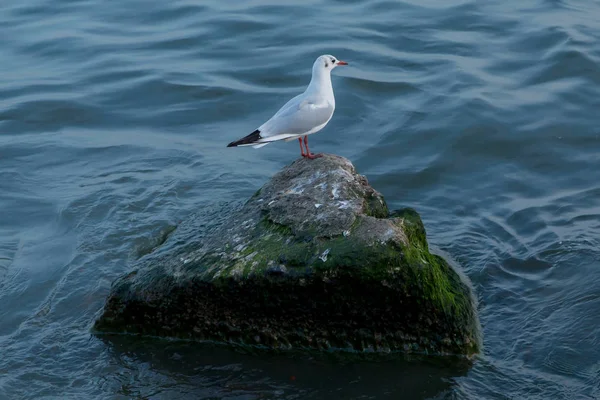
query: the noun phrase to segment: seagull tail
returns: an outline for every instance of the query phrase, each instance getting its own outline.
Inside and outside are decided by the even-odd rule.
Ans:
[[[228,144],[227,147],[234,147],[244,145],[250,145],[257,142],[258,141],[263,137],[260,136],[260,132],[258,129],[256,130],[250,134],[236,141],[234,141]]]

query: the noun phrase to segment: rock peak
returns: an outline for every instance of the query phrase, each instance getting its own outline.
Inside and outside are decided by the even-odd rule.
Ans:
[[[257,207],[270,222],[287,226],[296,234],[329,237],[341,235],[350,230],[359,215],[383,218],[388,217],[388,210],[382,195],[371,187],[365,177],[357,174],[351,162],[343,157],[327,154],[320,158],[313,160],[301,159],[294,162],[275,175],[250,201],[246,208]]]

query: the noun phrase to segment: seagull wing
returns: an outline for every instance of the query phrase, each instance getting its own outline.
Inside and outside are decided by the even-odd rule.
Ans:
[[[287,103],[269,120],[259,128],[262,138],[258,142],[268,142],[291,138],[305,134],[316,128],[324,125],[331,119],[335,107],[325,99],[317,97],[311,98],[302,94],[292,99]]]

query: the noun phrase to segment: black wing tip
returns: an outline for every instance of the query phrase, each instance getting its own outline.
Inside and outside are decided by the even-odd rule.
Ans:
[[[228,144],[227,147],[234,147],[245,144],[250,144],[255,142],[261,139],[260,132],[258,129],[241,139],[235,141]]]

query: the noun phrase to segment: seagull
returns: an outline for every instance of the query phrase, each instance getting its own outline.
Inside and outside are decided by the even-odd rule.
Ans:
[[[315,61],[312,68],[312,79],[304,92],[288,101],[281,109],[266,122],[248,135],[236,141],[229,143],[226,147],[249,146],[260,148],[272,142],[281,140],[290,141],[297,138],[299,142],[302,157],[312,159],[321,157],[321,154],[312,154],[309,149],[307,136],[317,132],[324,128],[332,117],[335,109],[335,100],[331,80],[331,71],[338,66],[348,65],[348,63],[340,60],[331,55],[321,55]]]

